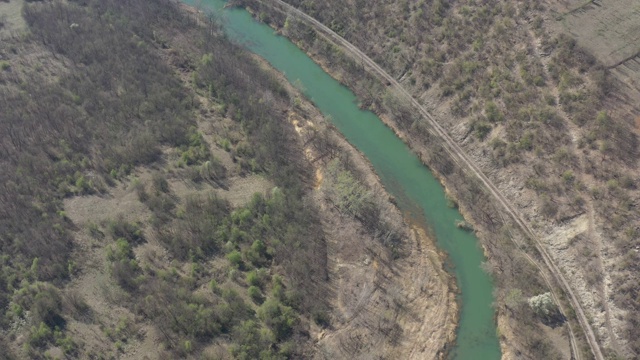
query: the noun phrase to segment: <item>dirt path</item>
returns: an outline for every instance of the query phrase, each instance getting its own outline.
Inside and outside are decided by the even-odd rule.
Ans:
[[[557,291],[543,270],[544,266],[568,296],[577,318],[586,336],[588,344],[596,360],[604,360],[599,344],[580,303],[569,284],[554,261],[545,248],[539,238],[522,219],[519,214],[491,181],[474,163],[461,148],[446,132],[435,119],[400,83],[365,54],[346,40],[318,21],[303,12],[280,0],[269,1],[259,0],[289,15],[294,15],[312,27],[322,36],[346,50],[350,55],[365,64],[373,74],[397,90],[398,94],[411,103],[431,126],[430,132],[439,137],[444,143],[446,151],[457,164],[480,180],[491,194],[522,230],[532,241],[542,258],[542,263],[533,259],[529,254],[523,252],[525,256],[541,270],[541,274],[552,292],[554,299],[566,315],[566,310],[558,298]],[[575,355],[578,359],[580,354],[576,341],[574,332],[569,323],[572,346]],[[522,244],[512,238],[517,247],[522,248]]]

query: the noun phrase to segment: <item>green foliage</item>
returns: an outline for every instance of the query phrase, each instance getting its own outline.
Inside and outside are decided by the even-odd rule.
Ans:
[[[486,103],[485,108],[485,115],[488,121],[492,123],[504,121],[504,117],[503,115],[498,108],[498,107],[494,102],[490,101]]]
[[[214,57],[213,54],[209,53],[202,56],[201,62],[201,66],[207,66],[214,62],[213,61]]]
[[[229,229],[228,224],[228,218],[230,210],[230,203],[214,194],[210,194],[200,197],[190,196],[186,198],[184,207],[182,211],[181,218],[163,222],[159,230],[159,240],[175,255],[182,259],[186,259],[191,251],[197,258],[214,254],[218,252],[228,240]]]
[[[562,175],[562,177],[563,181],[567,184],[571,184],[575,180],[575,176],[571,170],[566,170]]]
[[[122,238],[117,239],[115,247],[110,247],[107,255],[107,259],[111,261],[124,260],[130,259],[134,258],[134,254],[132,248],[126,239]]]
[[[510,289],[505,298],[505,305],[511,309],[516,309],[520,307],[525,301],[521,290],[516,288],[514,289]]]
[[[238,251],[234,250],[228,254],[227,253],[227,258],[233,267],[240,268],[243,264],[242,258],[242,254]]]
[[[220,145],[225,151],[229,152],[231,149],[231,144],[227,138],[221,140]]]
[[[63,334],[63,332],[58,329],[54,330],[55,345],[61,349],[65,355],[72,356],[76,354],[78,349],[78,346],[71,336]]]
[[[248,285],[252,286],[256,286],[258,287],[262,285],[262,281],[258,276],[256,270],[251,270],[253,271],[248,272],[246,276],[246,281]]]
[[[36,281],[38,280],[38,266],[39,260],[38,258],[34,258],[33,260],[30,268],[31,278]]]
[[[279,341],[280,340],[287,338],[291,333],[293,326],[297,322],[297,317],[293,309],[280,303],[279,299],[269,298],[258,308],[257,312],[258,318],[262,320],[274,333]]]
[[[137,289],[141,279],[137,277],[141,274],[141,269],[138,263],[135,259],[135,255],[131,246],[127,240],[123,238],[119,238],[114,246],[108,248],[107,258],[110,262],[110,268],[112,275],[118,283],[123,288],[131,291]]]
[[[53,332],[45,323],[41,322],[38,327],[32,327],[31,332],[29,336],[28,343],[30,346],[42,348],[43,347],[53,340]]]
[[[250,286],[247,290],[247,292],[250,298],[256,303],[262,303],[262,302],[264,298],[261,291],[259,287],[255,286]]]
[[[263,352],[269,352],[269,346],[272,342],[268,335],[260,331],[259,325],[255,321],[247,320],[234,327],[233,335],[236,340],[236,344],[233,345],[230,351],[235,358],[244,360],[259,359],[264,356]]]
[[[269,256],[267,252],[267,248],[263,241],[259,240],[255,240],[249,249],[248,248],[245,254],[246,258],[255,266],[257,267],[265,264]],[[268,226],[268,224],[260,223],[260,227]],[[265,219],[263,216],[263,220]]]
[[[362,216],[367,212],[373,211],[375,205],[372,200],[373,196],[370,191],[357,180],[348,170],[344,169],[338,160],[334,160],[326,167],[327,179],[330,183],[329,188],[329,195],[338,209],[342,212],[355,216]]]
[[[472,124],[472,128],[474,132],[478,139],[483,140],[485,139],[487,135],[491,132],[492,128],[490,124],[483,121],[476,121]]]
[[[534,134],[530,131],[526,131],[520,139],[518,143],[518,148],[524,150],[530,151],[533,147],[534,138]]]
[[[15,293],[13,297],[13,303],[23,309],[28,309],[31,313],[31,319],[34,325],[42,323],[51,328],[58,326],[62,327],[65,323],[65,319],[61,316],[62,308],[62,300],[59,290],[49,283],[37,282],[33,284],[25,286]]]
[[[125,220],[123,215],[119,215],[113,220],[109,221],[107,228],[110,235],[116,240],[123,239],[131,243],[137,244],[144,241],[143,232],[139,225],[131,223]]]
[[[75,183],[76,192],[81,195],[84,194],[90,194],[92,191],[92,186],[93,188],[91,181],[87,181],[82,175],[79,175],[76,180]]]
[[[192,165],[201,164],[211,159],[211,155],[208,146],[204,140],[203,135],[194,128],[193,127],[188,135],[188,142],[180,148],[180,157],[183,163],[188,166]]]

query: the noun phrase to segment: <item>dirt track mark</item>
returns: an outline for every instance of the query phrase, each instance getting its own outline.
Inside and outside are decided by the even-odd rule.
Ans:
[[[507,214],[513,219],[527,237],[532,240],[536,249],[542,258],[543,264],[533,259],[530,255],[523,251],[523,253],[537,268],[541,270],[541,274],[548,285],[557,303],[565,315],[567,311],[559,300],[557,292],[543,270],[543,266],[547,269],[568,297],[578,320],[586,336],[588,344],[596,360],[605,360],[594,333],[589,323],[581,304],[558,267],[546,250],[540,240],[523,220],[519,214],[491,181],[472,161],[460,147],[446,132],[435,119],[400,83],[365,54],[352,44],[312,17],[292,6],[280,0],[269,1],[259,0],[287,14],[296,16],[311,26],[322,36],[345,49],[350,55],[359,60],[369,68],[371,72],[397,90],[398,94],[403,97],[417,109],[423,117],[432,127],[430,131],[444,141],[445,149],[454,161],[465,170],[469,171],[483,183],[485,187],[504,209]],[[512,239],[521,250],[523,245]],[[574,346],[575,356],[579,356],[579,352]],[[574,336],[573,331],[569,325],[572,338]]]
[[[581,171],[578,175],[581,182],[587,183],[585,178],[586,170],[584,155],[578,153],[579,150],[578,143],[580,136],[580,130],[564,110],[561,103],[560,95],[560,91],[557,85],[550,84],[550,88],[554,97],[556,105],[556,109],[565,122],[572,140],[572,145],[573,149],[578,155],[578,164]],[[593,199],[587,196],[586,200],[588,217],[588,226],[587,235],[596,245],[597,264],[601,273],[606,274],[604,266],[602,244],[603,240],[596,229],[595,211]],[[611,347],[619,357],[621,347],[612,326],[611,317],[611,312],[608,300],[608,290],[604,278],[598,285],[598,292],[604,307],[606,329],[611,340]],[[542,44],[541,39],[537,38],[531,29],[527,30],[532,40],[534,53],[543,66],[545,78],[551,80],[549,69],[550,56],[542,55]],[[572,336],[572,346],[574,340]]]

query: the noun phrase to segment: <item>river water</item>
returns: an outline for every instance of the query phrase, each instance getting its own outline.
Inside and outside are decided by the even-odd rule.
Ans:
[[[373,113],[359,109],[357,99],[353,93],[326,73],[302,51],[287,39],[274,33],[273,29],[254,20],[247,11],[240,9],[229,9],[222,11],[225,0],[182,0],[187,4],[200,6],[204,11],[215,11],[229,37],[268,61],[272,66],[284,73],[289,81],[301,87],[304,93],[347,139],[367,157],[389,193],[396,197],[399,207],[427,226],[437,241],[437,245],[449,255],[450,271],[454,273],[460,292],[461,311],[456,343],[450,354],[452,359],[494,360],[501,357],[494,318],[493,299],[492,293],[493,287],[491,278],[479,268],[485,257],[474,234],[457,228],[455,222],[463,219],[458,211],[448,206],[443,187],[402,141]]]

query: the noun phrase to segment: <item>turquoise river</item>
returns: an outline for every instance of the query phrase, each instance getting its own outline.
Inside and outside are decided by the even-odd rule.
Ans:
[[[328,116],[339,131],[368,158],[386,188],[398,201],[400,208],[404,211],[415,213],[419,209],[418,215],[436,238],[438,246],[447,253],[460,291],[461,311],[456,343],[451,352],[451,358],[465,360],[499,359],[501,355],[495,324],[492,293],[493,287],[491,278],[479,268],[484,256],[475,236],[456,227],[455,222],[463,218],[457,210],[448,207],[443,187],[432,174],[394,133],[374,113],[358,109],[356,96],[325,72],[301,50],[287,39],[274,33],[273,29],[254,20],[247,11],[240,9],[221,10],[226,3],[222,0],[183,0],[192,6],[196,3],[206,11],[215,11],[229,37],[254,53],[264,58],[275,68],[284,73],[290,82],[301,83],[305,94],[324,115]]]

